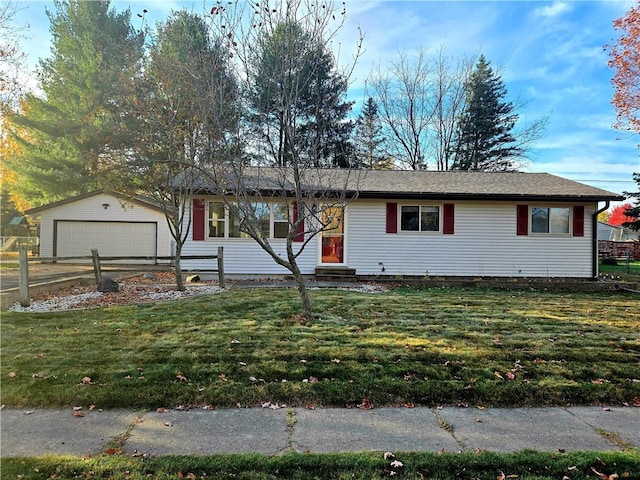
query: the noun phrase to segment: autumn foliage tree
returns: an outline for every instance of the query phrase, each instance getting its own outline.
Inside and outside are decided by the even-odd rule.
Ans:
[[[628,215],[627,214],[632,207],[630,203],[625,203],[615,207],[611,210],[607,219],[607,224],[614,226],[624,226],[624,224],[637,220],[636,218]]]
[[[640,2],[632,8],[620,18],[614,21],[614,28],[622,33],[616,44],[608,46],[610,55],[609,66],[615,71],[612,81],[615,90],[612,102],[617,112],[616,128],[640,132],[640,120],[639,116],[640,110]]]
[[[614,22],[614,28],[622,33],[616,44],[608,46],[610,56],[609,65],[615,72],[612,81],[615,90],[612,102],[617,112],[616,128],[640,133],[640,0],[636,5]],[[626,203],[625,211],[620,213],[626,218],[619,224],[640,231],[640,201],[635,206]],[[634,198],[640,200],[640,192],[633,193],[625,192],[627,198]],[[636,172],[633,176],[635,182],[640,186],[640,172]]]

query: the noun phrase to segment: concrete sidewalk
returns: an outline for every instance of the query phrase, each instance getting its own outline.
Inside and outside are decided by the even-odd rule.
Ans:
[[[376,408],[371,410],[345,409],[263,408],[151,412],[111,411],[83,411],[84,416],[74,416],[72,409],[49,410],[5,409],[0,412],[0,457],[38,456],[47,454],[82,455],[97,454],[109,448],[120,447],[127,453],[141,455],[207,455],[225,453],[257,452],[271,455],[290,451],[303,452],[402,451],[451,452],[484,450],[500,452],[510,452],[528,449],[543,451],[595,451],[620,450],[622,446],[640,447],[640,408],[626,407],[593,407],[502,409],[447,408],[440,409],[418,408]]]

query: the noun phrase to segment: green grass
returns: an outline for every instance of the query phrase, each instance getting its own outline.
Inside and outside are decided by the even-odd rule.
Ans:
[[[289,454],[273,457],[255,454],[181,457],[169,456],[145,459],[120,456],[101,456],[89,458],[55,457],[2,459],[2,478],[19,478],[23,480],[66,479],[82,478],[87,479],[103,478],[128,480],[189,478],[204,479],[273,480],[277,479],[354,480],[370,480],[391,478],[412,479],[463,479],[494,480],[501,477],[522,480],[556,480],[564,478],[575,480],[598,478],[592,469],[607,476],[617,474],[619,478],[640,478],[640,454],[637,450],[632,452],[616,452],[553,454],[527,451],[514,454],[480,453],[445,454],[421,453],[397,453],[395,458],[385,460],[382,453],[324,454]],[[391,467],[393,459],[401,462],[403,466]]]
[[[365,398],[377,405],[438,405],[529,406],[634,402],[640,395],[640,296],[628,293],[575,293],[434,288],[430,289],[398,288],[387,293],[367,294],[335,290],[312,290],[312,305],[321,318],[304,325],[296,321],[299,303],[295,290],[277,289],[231,290],[215,296],[172,302],[60,313],[2,313],[1,403],[10,407],[40,407],[94,405],[98,408],[154,408],[180,405],[251,406],[267,401],[296,405],[341,406],[360,403]]]
[[[610,275],[619,276],[623,279],[630,281],[640,281],[640,261],[631,261],[627,264],[627,260],[618,260],[616,265],[606,265],[601,262],[599,266],[599,271],[600,275]]]

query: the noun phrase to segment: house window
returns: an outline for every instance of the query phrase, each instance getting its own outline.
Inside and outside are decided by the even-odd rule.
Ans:
[[[285,203],[275,203],[272,205],[273,223],[273,233],[272,238],[287,238],[289,231],[289,220],[288,205]]]
[[[225,227],[226,223],[225,208],[223,202],[209,202],[208,207],[208,237],[211,238],[225,237]]]
[[[407,231],[438,232],[440,229],[440,206],[401,206],[400,219],[400,227],[401,231]]]
[[[531,232],[535,234],[570,234],[570,208],[562,207],[531,207]]]
[[[242,231],[241,229],[246,213],[235,209],[226,208],[223,202],[208,202],[207,206],[208,210],[208,238],[251,238],[248,234]],[[276,203],[272,204],[265,202],[254,202],[249,205],[258,223],[258,234],[263,237],[268,238],[286,238],[289,231],[289,224],[288,205],[285,203]]]

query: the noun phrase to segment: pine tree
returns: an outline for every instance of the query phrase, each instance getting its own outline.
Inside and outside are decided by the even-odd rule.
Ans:
[[[354,138],[357,165],[369,169],[381,169],[386,167],[387,162],[383,150],[385,140],[382,134],[383,128],[379,117],[377,104],[373,98],[369,97],[363,106],[361,113],[356,122]]]
[[[635,205],[629,207],[624,213],[629,219],[628,221],[623,223],[624,227],[630,228],[635,231],[640,231],[640,173],[633,173],[633,179],[636,183],[638,187],[638,191],[634,193],[630,192],[624,192],[628,199],[632,199],[631,198],[635,199]]]
[[[41,61],[40,85],[44,93],[43,97],[32,94],[25,98],[21,114],[9,115],[11,131],[21,148],[21,154],[9,160],[9,168],[17,174],[19,179],[19,193],[34,204],[41,204],[101,187],[105,169],[112,167],[113,152],[122,150],[132,142],[131,133],[135,130],[129,123],[128,107],[132,104],[132,94],[142,55],[143,39],[130,25],[130,11],[118,13],[111,9],[109,1],[64,0],[55,2],[56,12],[47,11],[51,24],[50,28],[53,38],[52,57]]]
[[[458,122],[456,138],[454,144],[454,154],[455,154],[452,170],[496,171],[511,171],[515,170],[513,161],[522,155],[522,150],[515,145],[515,138],[512,132],[519,115],[513,113],[515,108],[513,104],[505,101],[507,91],[499,75],[495,73],[486,59],[481,55],[466,85],[466,101],[465,108]]]
[[[274,157],[275,164],[281,166],[289,165],[293,162],[301,162],[318,167],[346,167],[350,165],[353,150],[349,139],[354,124],[346,119],[354,103],[343,101],[348,86],[345,78],[336,71],[332,54],[314,40],[295,21],[286,21],[279,24],[271,35],[264,39],[260,49],[252,95],[255,129],[273,152],[267,157]]]

